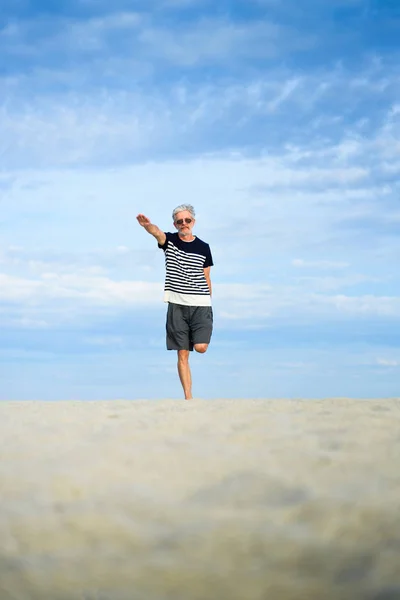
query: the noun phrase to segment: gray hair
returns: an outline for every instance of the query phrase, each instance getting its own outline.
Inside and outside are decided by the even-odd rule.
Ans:
[[[195,220],[195,211],[194,207],[190,204],[182,204],[175,208],[172,213],[172,217],[173,221],[175,221],[175,217],[177,213],[184,211],[188,211]]]

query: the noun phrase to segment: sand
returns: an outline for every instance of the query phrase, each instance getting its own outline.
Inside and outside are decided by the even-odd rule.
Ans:
[[[268,400],[53,402],[0,402],[0,600],[41,600],[101,599],[118,600],[306,600],[400,600],[400,400]]]

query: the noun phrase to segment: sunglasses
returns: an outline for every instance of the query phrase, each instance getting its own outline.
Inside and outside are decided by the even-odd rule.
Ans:
[[[185,221],[186,224],[189,224],[194,220],[190,218],[186,218],[184,219],[179,219],[174,222],[178,225],[182,225]]]

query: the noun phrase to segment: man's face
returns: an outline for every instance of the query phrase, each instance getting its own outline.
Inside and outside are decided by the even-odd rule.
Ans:
[[[190,235],[195,222],[195,221],[189,211],[181,211],[176,214],[174,224],[176,228],[180,234],[185,236]]]

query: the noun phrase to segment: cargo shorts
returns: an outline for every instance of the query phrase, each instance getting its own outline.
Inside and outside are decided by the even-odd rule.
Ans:
[[[193,351],[194,344],[209,344],[211,339],[213,327],[213,312],[211,306],[189,306],[171,303],[168,304],[166,323],[166,344],[168,350],[186,350]]]

